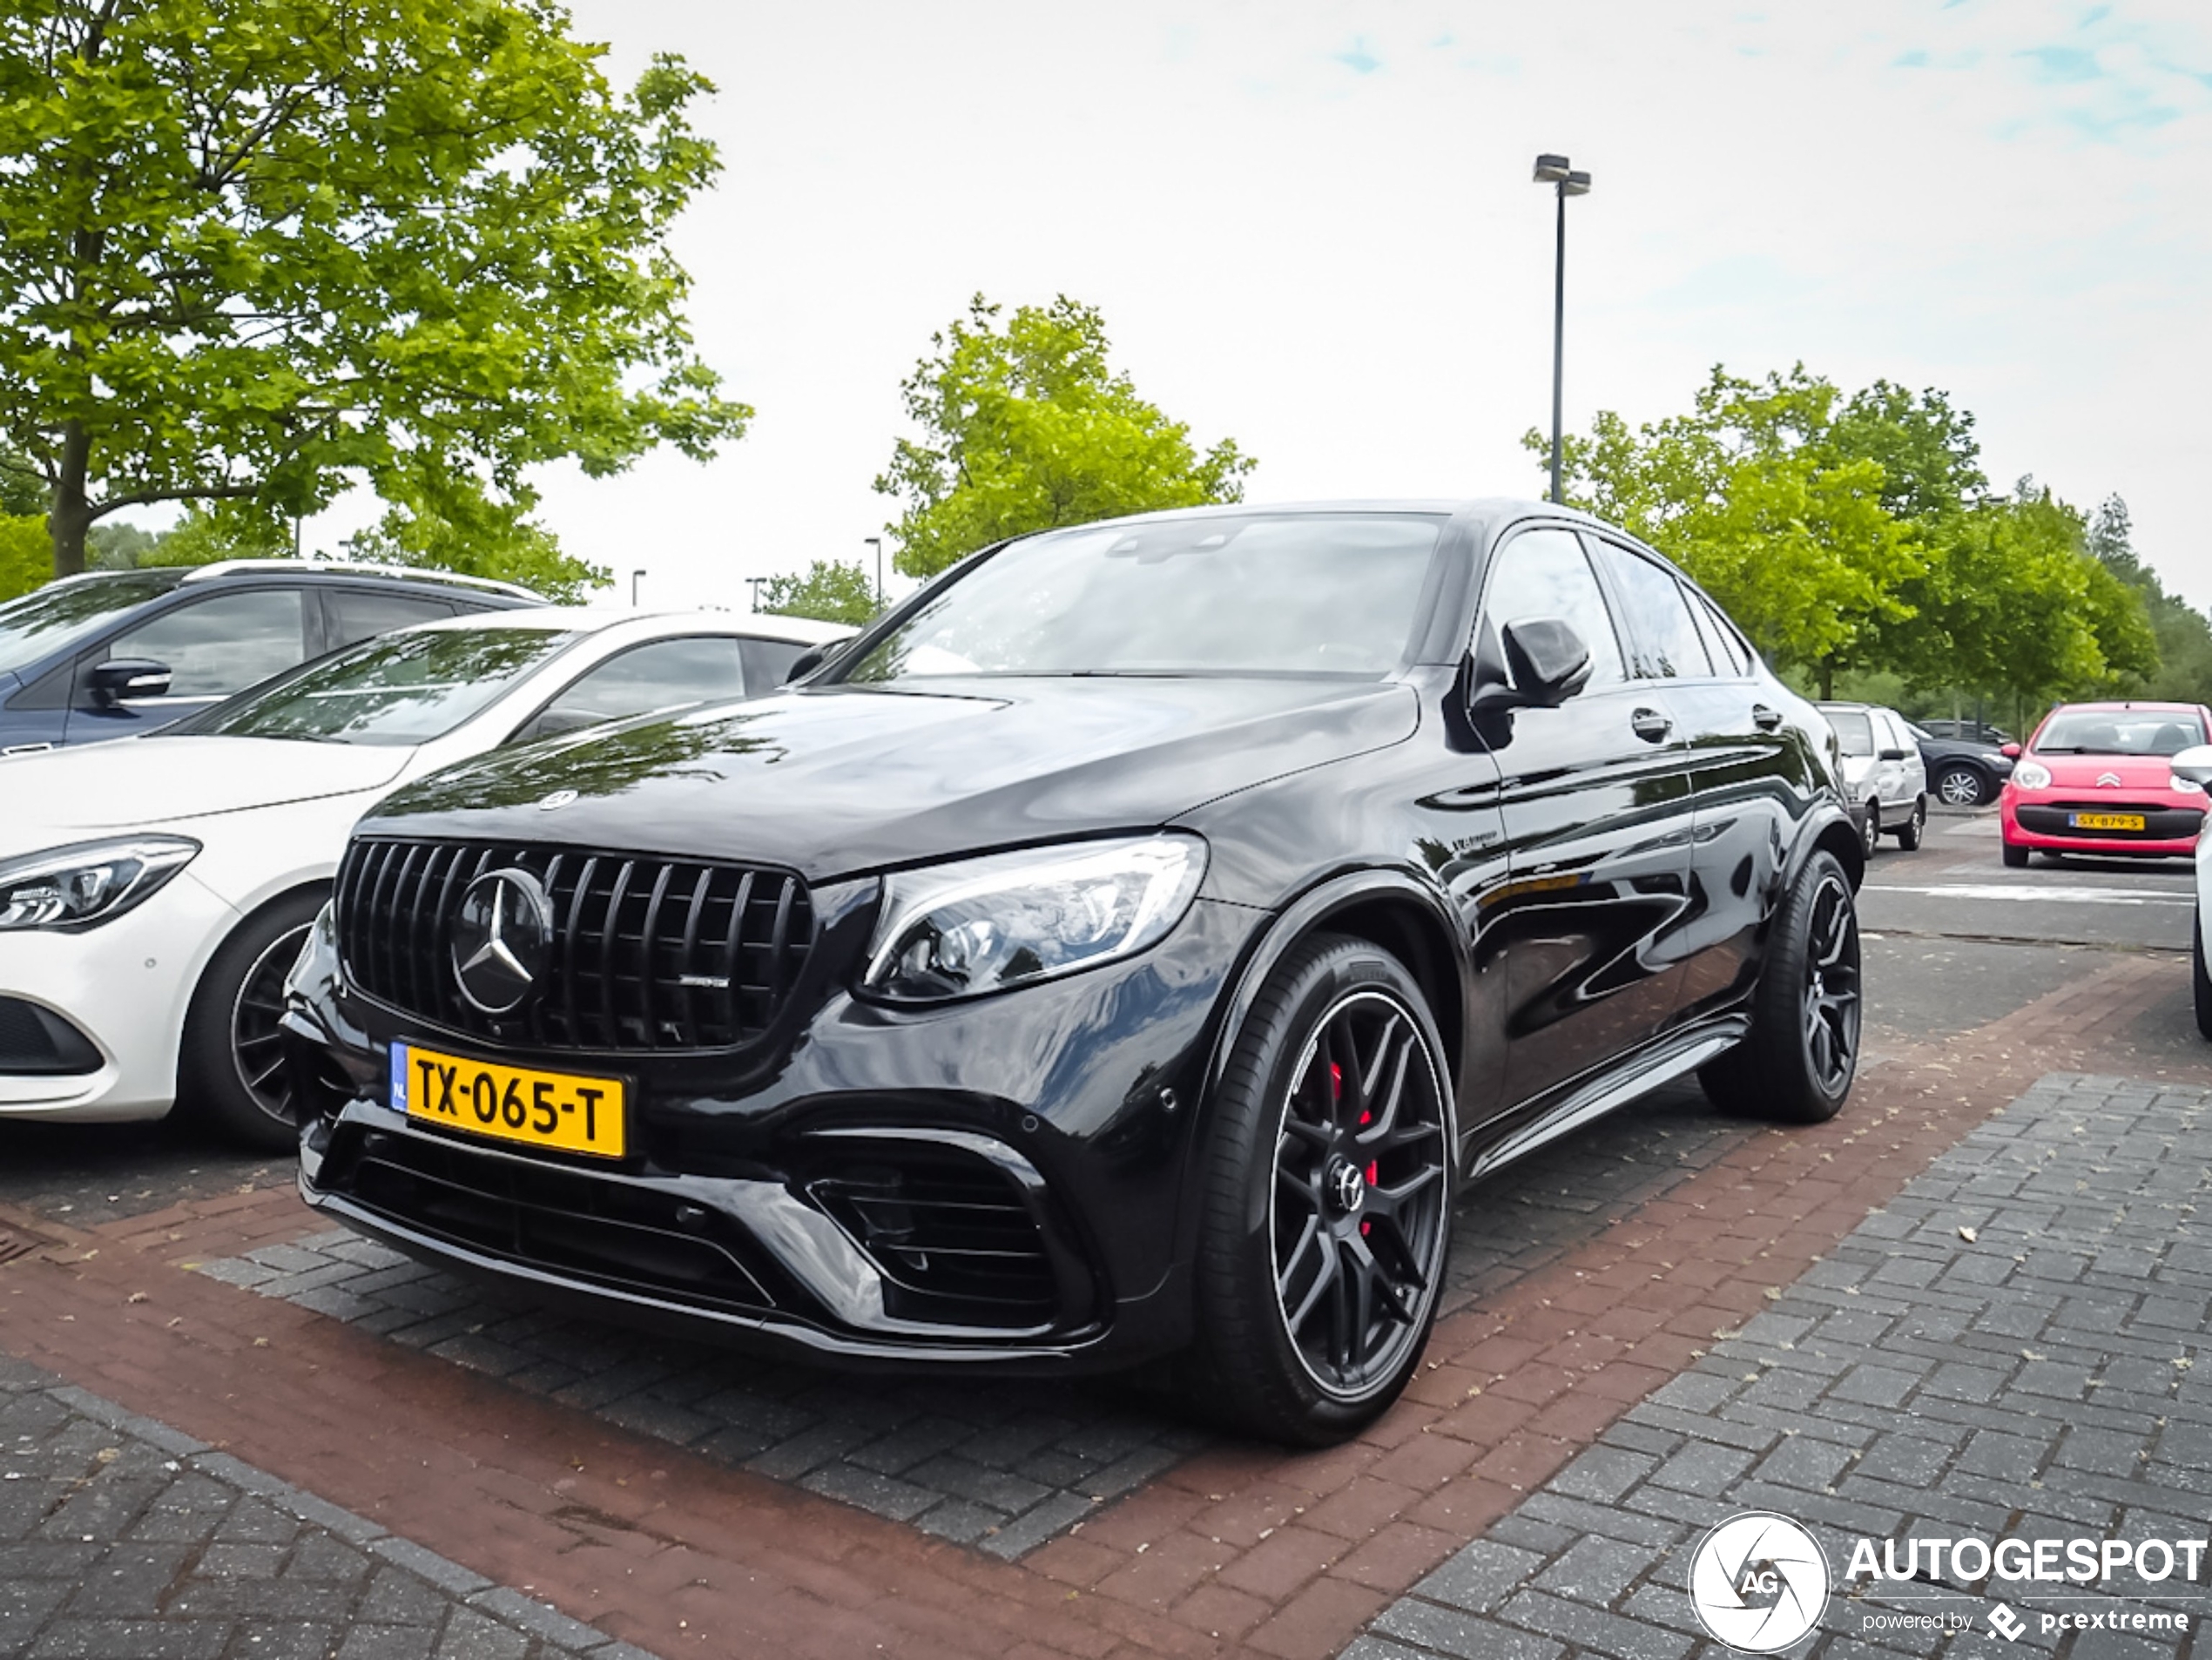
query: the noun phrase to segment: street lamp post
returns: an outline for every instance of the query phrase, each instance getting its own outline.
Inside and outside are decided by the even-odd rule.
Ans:
[[[647,572],[641,568],[632,570],[632,605],[635,609],[638,604],[638,586],[640,578]]]
[[[879,611],[883,607],[885,598],[882,545],[882,539],[880,536],[863,538],[864,544],[870,545],[875,551],[875,597]]]
[[[1564,267],[1566,243],[1565,203],[1569,197],[1588,194],[1592,184],[1589,172],[1570,170],[1568,157],[1541,153],[1535,159],[1534,181],[1555,185],[1557,198],[1554,289],[1554,333],[1550,497],[1554,504],[1563,503],[1561,476],[1563,351]]]
[[[754,576],[745,578],[750,588],[750,608],[752,612],[758,613],[759,609],[759,599],[760,584],[767,578],[761,576]]]

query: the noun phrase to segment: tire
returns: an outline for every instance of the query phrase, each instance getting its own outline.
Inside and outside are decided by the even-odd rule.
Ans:
[[[1934,780],[1935,793],[1947,806],[1957,807],[1973,807],[1983,805],[1993,793],[1988,779],[1977,768],[1965,765],[1954,765],[1941,769]]]
[[[1871,800],[1866,803],[1861,824],[1861,838],[1864,854],[1870,860],[1878,850],[1880,837],[1883,833],[1878,800]]]
[[[1907,852],[1916,851],[1922,846],[1927,813],[1927,801],[1924,796],[1916,800],[1911,814],[1906,822],[1898,827],[1894,833],[1899,849]]]
[[[292,1151],[299,1139],[291,1084],[275,1030],[284,980],[326,895],[320,889],[285,895],[253,914],[220,946],[200,978],[186,1018],[179,1060],[179,1100],[200,1120],[232,1139],[272,1153]]]
[[[1833,854],[1817,851],[1793,884],[1771,930],[1769,954],[1752,997],[1750,1030],[1737,1046],[1702,1070],[1700,1076],[1710,1097],[1726,1111],[1789,1123],[1812,1124],[1831,1119],[1844,1103],[1855,1076],[1862,1022],[1858,933],[1851,885]]]
[[[1440,1035],[1418,983],[1395,956],[1364,941],[1322,934],[1296,948],[1272,975],[1238,1034],[1200,1153],[1196,1342],[1184,1366],[1184,1392],[1195,1407],[1239,1431],[1297,1445],[1324,1446],[1348,1438],[1386,1410],[1414,1372],[1433,1324],[1448,1252],[1457,1148],[1449,1074]]]
[[[2209,973],[2201,921],[2193,929],[2193,1000],[2195,1018],[2201,1036],[2212,1041],[2212,973]]]
[[[2030,850],[2025,847],[2019,847],[2006,842],[2002,848],[2003,861],[2006,867],[2011,868],[2024,868],[2030,863]]]

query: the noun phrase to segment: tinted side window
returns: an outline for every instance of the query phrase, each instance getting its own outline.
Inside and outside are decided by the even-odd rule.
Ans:
[[[1714,606],[1694,590],[1684,590],[1716,673],[1743,677],[1750,673],[1752,658],[1744,643]]]
[[[412,596],[355,590],[335,590],[325,592],[327,622],[327,650],[333,651],[405,626],[446,618],[454,614],[451,605],[442,601]]]
[[[544,736],[671,705],[740,698],[747,693],[738,641],[727,638],[701,637],[659,642],[636,647],[597,666],[560,693],[525,732],[524,736]]]
[[[759,695],[784,685],[794,663],[811,647],[790,642],[747,638],[739,643],[749,695]]]
[[[1606,602],[1578,537],[1563,530],[1538,529],[1516,535],[1495,555],[1487,587],[1480,627],[1495,632],[1509,623],[1533,617],[1555,617],[1566,621],[1584,639],[1591,658],[1590,686],[1622,682],[1626,677],[1622,652]]]
[[[304,596],[297,589],[262,589],[217,596],[176,608],[111,641],[105,657],[152,658],[167,665],[172,672],[171,698],[217,698],[229,695],[305,661]]]
[[[1682,586],[1670,572],[1614,544],[1601,542],[1598,545],[1637,641],[1640,673],[1650,678],[1705,677],[1713,671]]]

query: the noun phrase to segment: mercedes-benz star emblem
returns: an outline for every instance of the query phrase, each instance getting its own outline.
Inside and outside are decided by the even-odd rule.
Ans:
[[[552,908],[542,883],[527,871],[508,868],[489,872],[474,880],[465,891],[451,928],[450,960],[460,990],[472,1006],[489,1016],[504,1016],[520,1009],[536,988],[545,968],[552,936]]]
[[[551,792],[536,803],[538,810],[548,812],[556,811],[571,804],[578,799],[578,793],[574,788],[562,788]]]

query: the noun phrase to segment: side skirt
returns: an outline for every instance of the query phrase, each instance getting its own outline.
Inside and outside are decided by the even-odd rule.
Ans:
[[[1703,1066],[1739,1042],[1750,1029],[1749,1016],[1733,1013],[1672,1035],[1580,1086],[1530,1120],[1517,1126],[1475,1154],[1467,1164],[1464,1181],[1480,1178]]]

